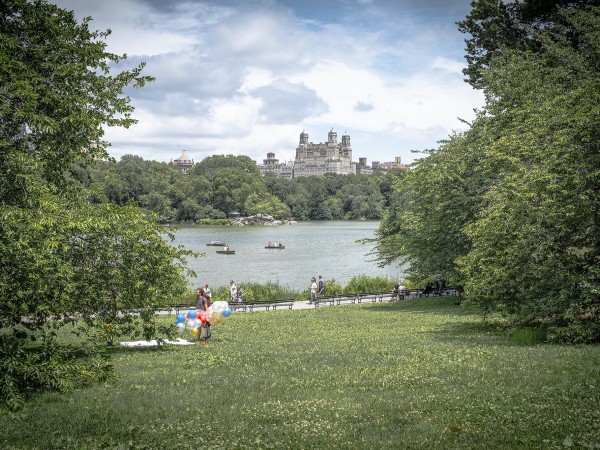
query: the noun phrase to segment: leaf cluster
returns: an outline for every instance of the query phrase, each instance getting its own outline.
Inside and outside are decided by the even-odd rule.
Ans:
[[[84,345],[74,346],[66,344],[59,344],[56,338],[51,334],[44,334],[39,344],[32,345],[23,340],[8,334],[1,334],[0,339],[0,395],[3,405],[13,411],[22,408],[27,398],[37,391],[50,391],[65,392],[94,383],[114,379],[113,367],[105,348],[91,341]]]

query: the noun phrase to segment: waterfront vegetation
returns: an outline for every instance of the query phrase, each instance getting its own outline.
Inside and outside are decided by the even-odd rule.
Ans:
[[[36,395],[26,408],[16,413],[0,410],[0,448],[299,448],[414,449],[596,448],[600,443],[600,347],[588,345],[569,346],[525,343],[494,316],[483,322],[479,311],[460,308],[450,296],[389,303],[374,303],[289,311],[236,313],[214,327],[212,340],[208,345],[168,346],[161,348],[114,348],[109,350],[117,377],[67,394],[45,393]],[[173,316],[160,319],[172,324]]]
[[[397,281],[384,277],[371,277],[363,275],[359,275],[352,278],[346,285],[342,285],[334,279],[327,280],[326,285],[326,295],[352,295],[356,294],[390,292]],[[244,300],[249,303],[256,301],[301,300],[306,300],[310,299],[310,292],[309,288],[301,291],[295,290],[275,282],[263,283],[251,283],[243,283]],[[229,299],[229,286],[220,286],[215,288],[211,288],[211,293],[215,299]],[[195,304],[196,299],[194,291],[189,291],[186,295],[181,298],[181,303],[190,305]]]

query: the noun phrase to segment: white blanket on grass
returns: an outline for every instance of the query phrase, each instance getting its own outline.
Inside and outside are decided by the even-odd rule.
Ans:
[[[139,341],[121,342],[120,345],[128,347],[154,346],[159,345],[157,340],[145,341]],[[164,342],[165,344],[184,345],[193,345],[194,343],[181,338],[174,340],[165,340]]]

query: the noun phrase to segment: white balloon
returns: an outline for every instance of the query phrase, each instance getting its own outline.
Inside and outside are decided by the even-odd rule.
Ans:
[[[224,301],[215,301],[211,306],[212,310],[216,312],[221,312],[225,310],[225,309],[229,307],[228,303]]]
[[[190,330],[196,328],[197,328],[197,321],[195,320],[190,320],[186,323],[186,327]]]

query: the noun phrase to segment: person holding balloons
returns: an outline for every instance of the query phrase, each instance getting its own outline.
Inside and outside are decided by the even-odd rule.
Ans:
[[[207,296],[204,288],[198,288],[197,293],[197,298],[196,307],[201,313],[201,318],[206,315],[207,312],[211,305],[211,301],[210,292]],[[206,344],[208,340],[212,335],[210,328],[211,324],[207,319],[204,321],[202,321],[201,328],[205,329],[204,336],[204,341]],[[198,333],[197,338],[198,342],[202,340],[201,333]]]

